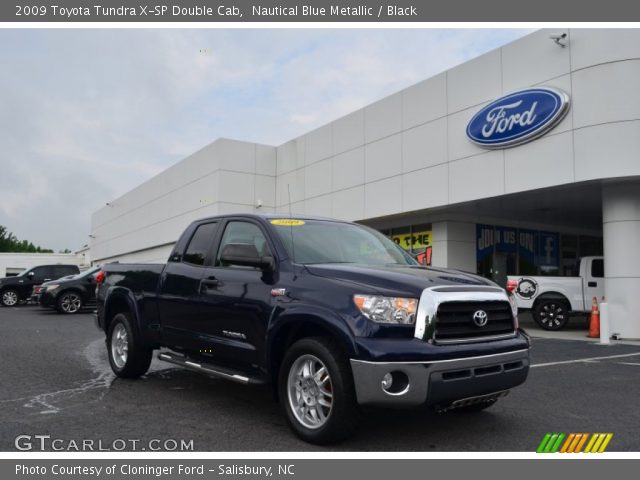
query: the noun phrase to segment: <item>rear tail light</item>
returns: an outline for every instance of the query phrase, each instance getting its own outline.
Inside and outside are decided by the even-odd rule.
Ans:
[[[510,293],[512,293],[516,289],[518,284],[517,280],[512,279],[508,279],[506,285],[506,290]]]
[[[98,272],[95,277],[96,282],[98,285],[103,283],[105,280],[106,276],[105,272],[101,270],[101,271]]]

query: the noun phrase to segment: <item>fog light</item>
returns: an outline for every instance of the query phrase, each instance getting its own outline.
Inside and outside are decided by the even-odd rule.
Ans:
[[[409,378],[404,372],[400,371],[393,371],[386,374],[381,381],[381,385],[384,392],[390,395],[402,395],[408,391],[409,387]]]
[[[393,382],[393,378],[391,374],[392,373],[387,373],[383,378],[382,382],[381,382],[383,390],[388,390],[391,386]]]

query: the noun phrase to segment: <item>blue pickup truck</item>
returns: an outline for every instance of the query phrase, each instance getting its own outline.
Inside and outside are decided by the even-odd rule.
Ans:
[[[244,214],[208,218],[192,222],[177,242],[166,264],[107,264],[98,276],[97,324],[105,334],[110,365],[117,376],[131,379],[146,374],[155,349],[160,360],[236,382],[271,385],[293,431],[305,441],[320,444],[336,442],[350,436],[357,428],[360,405],[433,407],[441,411],[479,411],[492,405],[512,388],[524,382],[529,370],[529,338],[518,326],[516,301],[502,288],[484,278],[464,272],[423,267],[397,245],[378,232],[361,225],[321,218]]]

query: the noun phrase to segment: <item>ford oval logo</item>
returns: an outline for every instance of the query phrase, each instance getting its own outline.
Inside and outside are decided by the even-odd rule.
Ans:
[[[561,90],[548,87],[538,87],[515,92],[494,101],[475,114],[467,126],[467,136],[474,143],[485,148],[505,148],[522,144],[539,137],[550,130],[559,123],[566,114],[569,108],[569,96]]]

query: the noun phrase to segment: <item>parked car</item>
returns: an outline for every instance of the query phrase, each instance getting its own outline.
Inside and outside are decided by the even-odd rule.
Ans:
[[[292,430],[307,442],[333,443],[352,434],[358,423],[358,405],[407,406],[427,405],[441,410],[478,411],[487,408],[526,379],[529,367],[529,339],[518,327],[516,306],[505,290],[487,279],[468,273],[423,267],[392,241],[376,231],[357,224],[309,217],[280,218],[272,215],[243,215],[211,217],[191,223],[174,247],[167,264],[106,264],[98,275],[97,324],[106,335],[109,362],[117,377],[136,378],[148,371],[154,349],[161,349],[158,359],[242,384],[271,384]]]
[[[44,286],[50,282],[46,282],[41,285],[37,285],[33,287],[31,295],[28,300],[29,303],[36,304],[40,304],[40,297]],[[76,274],[68,275],[57,280],[65,280],[70,279],[76,276]]]
[[[0,279],[0,304],[6,307],[12,307],[29,299],[32,293],[33,287],[49,281],[73,274],[78,274],[80,271],[77,265],[68,265],[56,264],[54,265],[43,265],[34,267],[25,271],[14,277],[8,277]]]
[[[597,256],[584,257],[579,261],[579,277],[534,276],[509,276],[507,280],[507,290],[513,293],[519,309],[531,310],[534,319],[538,325],[547,330],[558,330],[564,328],[572,314],[585,314],[591,310],[593,297],[600,301],[604,293],[604,258]]]
[[[62,279],[45,283],[42,287],[39,297],[39,304],[44,307],[54,308],[59,312],[65,314],[72,314],[80,312],[83,307],[95,305],[96,293],[95,295],[96,285],[95,275],[100,271],[100,267],[95,267],[86,271],[67,279]]]

